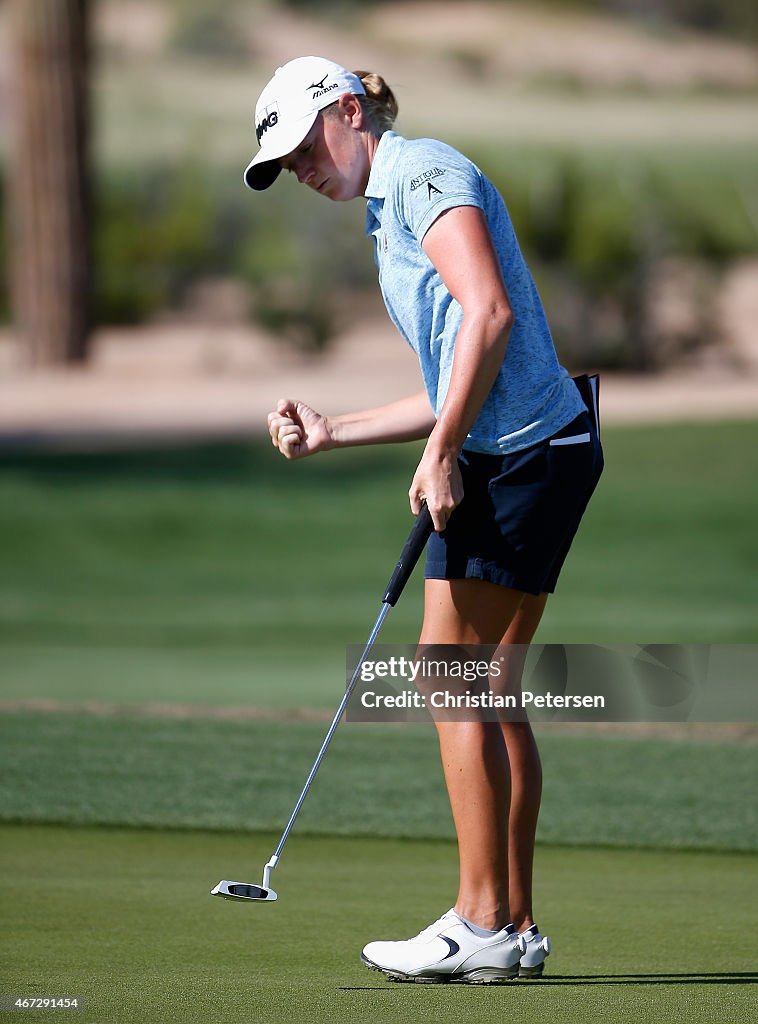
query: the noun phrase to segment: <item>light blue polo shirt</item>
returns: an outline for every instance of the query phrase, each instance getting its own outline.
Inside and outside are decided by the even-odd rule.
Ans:
[[[382,294],[391,319],[419,358],[424,384],[434,411],[439,416],[449,386],[456,337],[463,317],[462,307],[450,294],[421,245],[425,233],[441,213],[456,206],[476,206],[484,211],[497,252],[515,318],[502,368],[463,446],[468,450],[496,454],[514,452],[549,438],[586,408],[566,370],[559,364],[538,292],[520,250],[505,204],[495,187],[471,161],[446,144],[430,139],[408,140],[389,130],[382,135],[374,157],[367,188],[367,234],[372,237]]]

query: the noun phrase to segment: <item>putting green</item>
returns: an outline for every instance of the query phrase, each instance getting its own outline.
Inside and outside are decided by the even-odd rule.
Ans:
[[[410,936],[453,902],[456,872],[454,845],[444,842],[294,836],[274,877],[279,903],[247,906],[212,899],[206,892],[221,876],[256,881],[277,837],[183,832],[8,826],[0,828],[3,923],[1,945],[5,994],[85,996],[86,1009],[71,1018],[83,1022],[295,1022],[394,1022],[526,1019],[569,1022],[659,1019],[690,1024],[715,1024],[756,1018],[758,939],[750,919],[758,894],[758,859],[754,855],[542,847],[538,854],[539,919],[556,947],[545,981],[493,988],[393,985],[358,963],[359,949],[368,938]],[[23,1020],[60,1019],[61,1013],[29,1012]]]

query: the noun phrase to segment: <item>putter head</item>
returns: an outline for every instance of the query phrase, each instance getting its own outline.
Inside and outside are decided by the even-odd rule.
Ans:
[[[211,891],[211,895],[215,895],[225,899],[243,901],[276,901],[278,897],[274,890],[250,883],[222,880]]]

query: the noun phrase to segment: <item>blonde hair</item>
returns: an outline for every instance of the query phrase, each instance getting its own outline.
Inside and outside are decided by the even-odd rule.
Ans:
[[[380,135],[392,128],[397,117],[399,108],[395,95],[382,76],[374,72],[357,70],[353,73],[360,79],[366,91],[366,95],[357,97],[371,129],[375,134]]]
[[[373,135],[380,136],[386,131],[392,128],[398,113],[398,104],[393,92],[382,76],[374,72],[360,71],[354,71],[355,75],[360,78],[366,91],[366,95],[354,95],[360,104],[368,130]],[[322,109],[322,115],[333,117],[337,114],[337,101]]]

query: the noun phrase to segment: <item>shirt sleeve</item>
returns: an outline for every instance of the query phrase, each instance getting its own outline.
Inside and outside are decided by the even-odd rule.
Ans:
[[[408,228],[420,244],[429,228],[444,211],[460,206],[472,206],[483,208],[481,174],[476,166],[460,153],[448,146],[438,143],[426,144],[425,140],[410,148],[410,152],[399,167],[395,183],[398,207]]]

